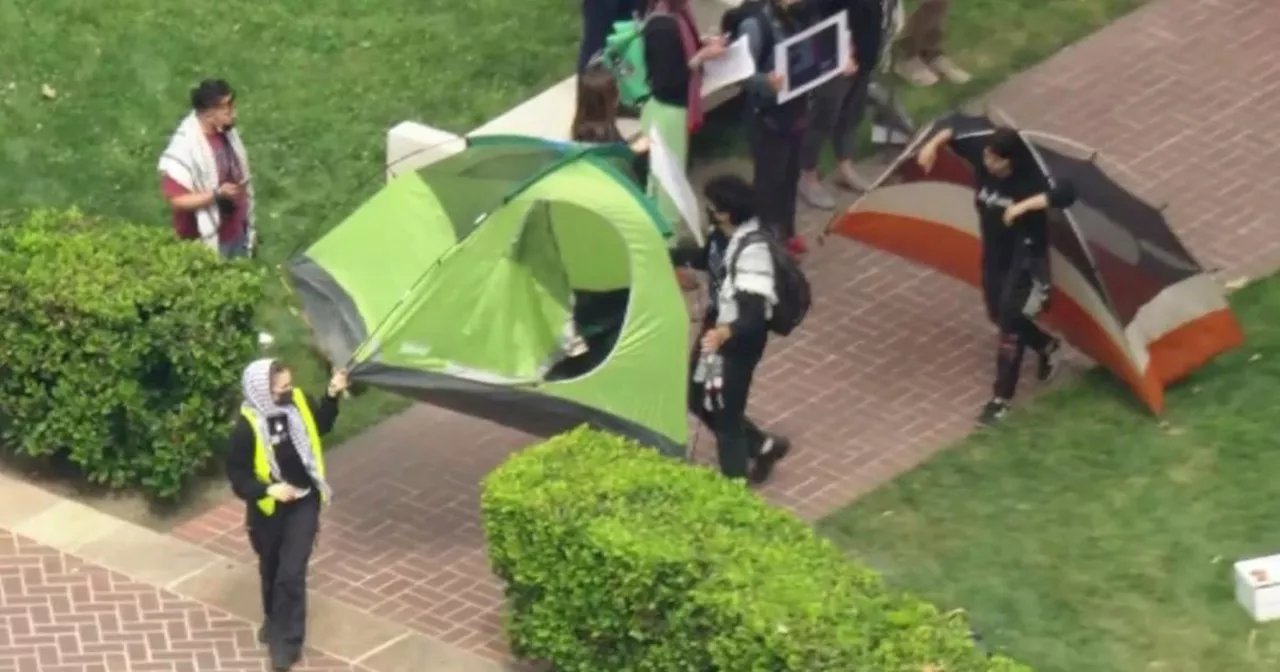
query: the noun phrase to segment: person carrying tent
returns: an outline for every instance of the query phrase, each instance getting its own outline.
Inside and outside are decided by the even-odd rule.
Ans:
[[[785,335],[800,324],[808,308],[808,284],[795,262],[761,226],[755,215],[753,187],[737,175],[720,175],[709,180],[704,189],[709,217],[717,230],[701,253],[685,256],[708,270],[712,295],[704,318],[702,334],[694,352],[689,395],[690,408],[715,434],[721,473],[730,478],[746,478],[755,485],[767,481],[777,463],[789,454],[790,440],[766,433],[745,415],[754,372],[764,354],[770,331]]]
[[[996,375],[992,397],[980,414],[982,424],[993,425],[1005,416],[1016,389],[1025,350],[1030,347],[1039,357],[1037,371],[1039,379],[1047,380],[1055,370],[1054,356],[1061,342],[1045,332],[1033,321],[1046,306],[1050,288],[1049,265],[1048,209],[1068,208],[1075,200],[1075,189],[1068,180],[1050,181],[1036,168],[1035,159],[1019,133],[1011,128],[966,128],[967,117],[955,115],[939,121],[932,136],[918,153],[918,164],[927,173],[931,171],[942,145],[964,139],[967,132],[986,136],[981,162],[974,166],[975,203],[979,219],[982,245],[982,288],[988,316],[999,329]]]

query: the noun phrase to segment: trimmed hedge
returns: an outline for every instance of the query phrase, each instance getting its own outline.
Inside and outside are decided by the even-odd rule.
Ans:
[[[92,482],[116,488],[137,487],[158,498],[176,497],[189,477],[206,466],[225,441],[231,412],[239,395],[239,369],[253,357],[258,346],[252,320],[262,295],[263,275],[246,263],[226,264],[202,245],[177,242],[168,228],[103,220],[72,211],[40,210],[0,222],[0,420],[0,441],[6,448],[36,458],[65,457]]]
[[[799,519],[764,502],[746,488],[707,469],[685,465],[624,440],[582,428],[515,455],[485,479],[481,503],[492,566],[507,585],[508,633],[513,651],[522,658],[549,661],[558,672],[690,671],[759,672],[875,671],[880,672],[1030,672],[1030,668],[1000,656],[989,658],[974,646],[966,617],[959,613],[944,614],[930,604],[888,589],[874,571],[854,563]]]

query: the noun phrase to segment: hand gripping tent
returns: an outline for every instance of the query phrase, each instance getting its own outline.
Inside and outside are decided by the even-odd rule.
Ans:
[[[1165,386],[1187,375],[1218,354],[1243,343],[1243,333],[1217,282],[1203,269],[1174,234],[1162,213],[1118,184],[1097,165],[1095,153],[1052,136],[1021,131],[1027,149],[1037,161],[1046,189],[1051,179],[1068,179],[1075,184],[1079,200],[1071,208],[1050,213],[1052,294],[1045,321],[1073,345],[1126,381],[1142,402],[1158,415],[1163,409]],[[917,153],[936,125],[925,129],[866,196],[832,220],[828,230],[934,268],[979,287],[981,247],[972,172],[995,125],[985,116],[954,115],[945,121],[956,130],[954,149],[942,149],[931,172],[925,175],[916,162]]]
[[[674,455],[683,455],[687,437],[685,382],[689,320],[664,239],[671,231],[626,173],[627,155],[611,148],[566,145],[529,138],[489,136],[470,139],[462,152],[397,178],[286,267],[322,351],[335,363],[349,362],[350,379],[544,437],[586,423],[633,438]],[[587,348],[585,355],[567,356],[562,333],[571,315]]]

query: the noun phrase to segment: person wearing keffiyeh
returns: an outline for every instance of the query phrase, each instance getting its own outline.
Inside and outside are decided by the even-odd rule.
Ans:
[[[234,493],[247,503],[246,524],[251,545],[259,559],[264,619],[258,640],[268,645],[273,669],[279,672],[288,671],[301,657],[306,629],[306,579],[308,562],[318,534],[320,506],[331,501],[332,491],[326,478],[321,438],[331,430],[338,414],[339,395],[347,388],[347,373],[341,370],[334,373],[325,396],[318,400],[293,387],[292,372],[274,359],[259,359],[247,365],[242,376],[243,402],[231,436],[226,471]]]

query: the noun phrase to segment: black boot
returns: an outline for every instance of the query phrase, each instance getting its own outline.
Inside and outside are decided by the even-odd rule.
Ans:
[[[776,464],[786,457],[791,447],[790,441],[783,437],[771,437],[767,439],[760,455],[756,457],[749,474],[749,480],[751,484],[759,485],[764,483],[769,479]]]

